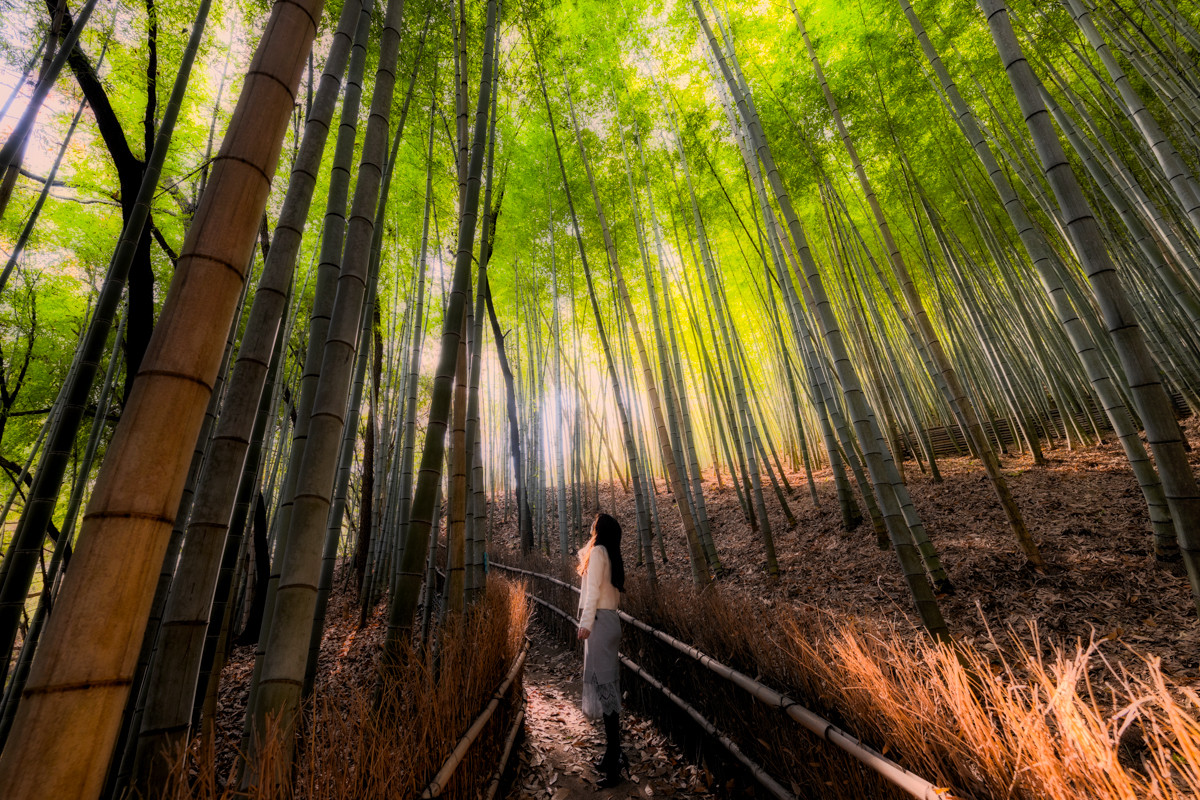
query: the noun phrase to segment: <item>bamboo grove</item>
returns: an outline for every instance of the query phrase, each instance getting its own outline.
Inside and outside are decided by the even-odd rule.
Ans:
[[[523,550],[572,559],[592,513],[631,493],[637,519],[627,520],[637,564],[651,583],[666,556],[663,537],[681,531],[697,586],[719,578],[724,527],[751,528],[772,576],[788,535],[767,512],[819,502],[813,472],[829,468],[843,527],[894,552],[917,616],[935,640],[954,640],[937,602],[955,583],[905,484],[914,469],[939,480],[939,458],[969,453],[985,474],[1021,565],[1045,572],[1040,531],[1008,484],[1002,458],[1117,439],[1148,508],[1147,550],[1200,600],[1200,493],[1178,417],[1200,409],[1200,9],[1193,1],[859,0],[827,4],[539,0],[285,0],[232,4],[45,0],[45,4],[4,3],[0,237],[8,254],[0,280],[0,462],[7,474],[0,574],[0,784],[6,797],[114,797],[161,788],[178,750],[212,729],[222,668],[234,643],[258,647],[244,717],[241,787],[284,786],[336,579],[351,582],[363,624],[382,605],[387,627],[379,680],[396,675],[409,642],[436,644],[439,622],[481,598],[492,532],[514,520]],[[738,502],[723,518],[706,504],[705,483],[732,487]],[[285,757],[271,766],[257,756],[267,735],[281,736]]]

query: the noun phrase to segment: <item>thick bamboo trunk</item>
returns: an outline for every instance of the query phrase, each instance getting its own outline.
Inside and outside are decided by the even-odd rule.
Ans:
[[[372,416],[380,416],[379,430],[390,416],[386,408],[381,414],[378,409],[383,371],[383,347],[377,291],[382,255],[383,238],[393,173],[430,23],[428,16],[418,46],[408,89],[381,181],[375,217],[367,272],[368,282],[358,337],[359,355],[343,430],[337,480],[327,527],[303,689],[305,698],[311,693],[316,674],[328,599],[332,589],[336,558],[341,537],[342,517],[358,426],[359,409],[367,365],[362,356],[369,348],[372,353]],[[359,553],[369,548],[378,555],[364,585],[359,583],[360,627],[365,625],[367,615],[374,606],[375,588],[381,590],[387,582],[386,571],[379,568],[379,561],[388,562],[395,527],[378,525],[381,498],[376,503],[372,487],[382,483],[387,449],[386,439],[376,433],[376,420],[368,418],[367,433],[371,440],[371,450],[378,466],[373,469],[364,462],[360,487]],[[393,463],[393,474],[398,468],[398,463]]]
[[[166,301],[132,394],[102,468],[58,607],[48,624],[39,657],[35,659],[10,742],[0,759],[0,781],[8,798],[96,797],[103,781],[157,575],[187,469],[192,444],[199,431],[261,217],[303,69],[323,6],[321,0],[276,3],[253,61],[207,188],[188,234]]]
[[[170,588],[173,584],[185,531],[190,519],[201,468],[211,447],[218,411],[221,406],[224,386],[246,296],[247,285],[240,300],[226,338],[224,352],[199,434],[193,448],[192,459],[160,572],[131,687],[131,700],[126,707],[119,740],[107,781],[106,794],[114,792],[114,785],[123,791],[127,788],[134,760],[136,740],[143,716],[149,687],[147,680],[151,656],[155,652]]]
[[[1159,376],[1158,368],[1103,239],[1098,224],[1067,161],[1038,90],[1039,84],[1024,56],[1002,0],[978,0],[1035,144],[1044,174],[1067,221],[1068,234],[1088,276],[1102,318],[1112,338],[1131,391],[1132,400],[1145,427],[1147,438],[1157,463],[1166,500],[1172,516],[1195,602],[1200,609],[1200,489],[1189,464],[1183,435]]]
[[[300,700],[317,597],[322,552],[360,325],[368,287],[375,217],[385,165],[400,38],[400,24],[404,0],[389,0],[379,41],[379,60],[339,277],[315,391],[308,438],[296,483],[294,507],[261,669],[261,679],[254,707],[247,712],[253,715],[252,748],[244,783],[266,785],[281,779],[281,771],[273,775],[259,774],[255,754],[267,729],[267,718],[278,715],[277,733],[283,746],[277,768],[282,771],[290,766],[295,741],[292,732]]]
[[[264,594],[255,662],[247,704],[249,710],[256,706],[267,636],[272,622],[281,566],[288,547],[297,481],[306,448],[318,374],[322,360],[342,257],[350,179],[353,163],[367,47],[371,31],[371,18],[375,0],[361,0],[348,64],[338,129],[330,171],[307,336],[307,344],[295,400],[291,444],[271,526],[274,556]],[[247,713],[244,720],[242,752],[249,752],[253,714]]]
[[[147,788],[161,785],[173,762],[168,757],[187,737],[205,633],[234,503],[266,383],[266,378],[286,310],[296,260],[312,196],[313,187],[350,50],[351,34],[358,19],[359,4],[352,0],[344,6],[292,174],[279,224],[259,282],[210,451],[200,478],[175,582],[167,600],[158,647],[147,679],[148,695],[135,765],[136,783]]]

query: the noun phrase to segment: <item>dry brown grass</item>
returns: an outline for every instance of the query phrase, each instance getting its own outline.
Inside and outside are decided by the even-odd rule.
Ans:
[[[263,787],[247,793],[235,793],[231,776],[218,776],[212,749],[197,742],[177,767],[166,796],[176,800],[274,800],[280,796],[317,800],[369,800],[373,798],[417,797],[504,679],[524,644],[530,609],[522,585],[492,574],[482,601],[470,613],[447,618],[430,653],[411,648],[384,684],[382,703],[377,704],[373,685],[352,686],[346,691],[329,692],[308,704],[290,785],[278,791]],[[517,680],[441,796],[454,799],[475,797],[475,789],[491,776],[523,691]],[[279,747],[266,747],[257,774],[270,775]]]
[[[1174,685],[1162,672],[1156,659],[1144,659],[1118,642],[1093,641],[1066,648],[1046,644],[1036,629],[1006,632],[980,650],[968,645],[953,649],[816,609],[721,592],[714,587],[698,595],[688,584],[662,583],[654,594],[639,580],[632,580],[623,606],[634,616],[697,647],[721,661],[787,694],[958,798],[1055,800],[1159,798],[1169,800],[1200,796],[1200,698],[1194,690]],[[626,625],[623,651],[699,709],[754,759],[799,796],[854,798],[904,796],[837,749],[809,734],[776,709],[766,707],[660,641]],[[624,687],[671,732],[698,745],[719,762],[722,754],[695,739],[690,725],[632,677]],[[576,603],[573,593],[539,579],[534,587],[540,596],[570,612]],[[555,565],[529,562],[528,568],[559,575]],[[567,634],[566,627],[545,613],[540,618]],[[1021,642],[1043,642],[1037,653]]]

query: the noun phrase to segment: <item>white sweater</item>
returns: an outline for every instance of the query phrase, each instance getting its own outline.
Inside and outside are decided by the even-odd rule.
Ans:
[[[611,582],[611,563],[605,547],[596,545],[592,550],[583,582],[580,603],[580,628],[591,631],[598,609],[617,609],[621,594]]]

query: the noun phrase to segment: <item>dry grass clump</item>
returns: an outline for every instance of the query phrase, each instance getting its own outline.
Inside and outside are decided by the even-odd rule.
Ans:
[[[1163,800],[1200,796],[1200,695],[1168,682],[1155,659],[1144,659],[1132,651],[1119,652],[1132,668],[1115,659],[1119,642],[1094,641],[1066,649],[1045,643],[1034,626],[1025,637],[1010,631],[1004,642],[988,642],[994,653],[963,645],[954,649],[815,609],[720,592],[715,586],[698,594],[690,585],[662,582],[654,593],[639,579],[631,579],[623,606],[629,613],[784,693],[956,797],[983,800],[1018,798],[1061,800],[1159,798]],[[622,650],[700,710],[757,762],[799,796],[847,798],[906,797],[833,746],[804,731],[778,709],[770,709],[655,638],[626,625]],[[676,735],[693,727],[632,676],[624,688]],[[540,596],[570,612],[574,607],[574,594],[540,579],[534,587]],[[693,740],[720,763],[721,751]],[[529,568],[557,573],[554,565],[529,564]],[[1021,641],[1043,642],[1036,653]]]
[[[435,645],[425,652],[413,646],[382,683],[382,700],[377,700],[375,687],[364,685],[318,697],[307,706],[290,785],[279,791],[235,792],[235,776],[217,777],[212,751],[198,743],[178,767],[166,797],[178,800],[274,799],[282,796],[315,800],[370,800],[374,798],[418,797],[503,680],[523,647],[529,618],[529,604],[522,585],[492,574],[481,602],[467,614],[449,616],[438,631]],[[496,767],[505,736],[517,712],[523,688],[517,680],[441,796],[454,799],[474,797],[476,786],[486,782]],[[278,748],[267,747],[257,774],[271,774]]]

